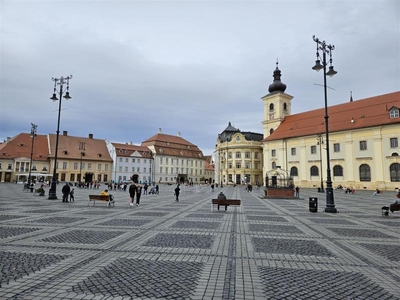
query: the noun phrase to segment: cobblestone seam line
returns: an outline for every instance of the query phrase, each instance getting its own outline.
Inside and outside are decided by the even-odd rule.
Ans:
[[[229,243],[228,257],[227,262],[227,267],[224,284],[223,291],[223,295],[222,299],[235,299],[235,293],[236,271],[236,242],[237,220],[237,213],[235,209],[232,221],[232,226],[230,234]]]

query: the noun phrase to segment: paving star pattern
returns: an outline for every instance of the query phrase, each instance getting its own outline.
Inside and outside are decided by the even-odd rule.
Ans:
[[[100,190],[75,188],[75,202],[62,204],[60,191],[62,185],[58,186],[58,200],[52,200],[23,191],[22,185],[11,183],[0,183],[0,299],[186,299],[190,300],[213,299],[400,299],[400,213],[396,212],[388,217],[382,217],[380,208],[392,202],[395,192],[386,191],[383,195],[373,196],[371,191],[361,190],[352,195],[334,191],[337,214],[323,213],[325,195],[313,189],[301,189],[301,199],[265,199],[262,188],[247,192],[243,186],[215,188],[213,193],[208,186],[191,187],[182,186],[179,203],[173,196],[173,186],[160,185],[160,195],[142,195],[140,206],[129,206],[129,193],[121,191],[111,191],[115,199],[115,207],[107,207],[105,203],[88,204],[88,194],[99,194]],[[242,199],[242,210],[232,206],[226,210],[211,210],[211,200],[222,191],[229,199]],[[309,211],[309,197],[317,197],[319,206],[317,214]]]

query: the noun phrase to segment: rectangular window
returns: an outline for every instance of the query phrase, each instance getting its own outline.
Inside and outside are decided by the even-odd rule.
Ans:
[[[276,150],[274,149],[272,150],[271,151],[271,156],[274,157],[276,156]]]
[[[167,165],[169,160],[167,156],[166,161],[166,163]]]
[[[71,182],[75,181],[75,174],[70,174],[70,180]]]
[[[105,171],[108,171],[108,164],[105,164]],[[105,181],[106,181],[106,180],[105,179]]]
[[[98,179],[97,177],[98,182],[101,182],[102,175],[100,174],[98,174]]]
[[[119,166],[119,172],[122,172],[122,166]]]
[[[8,165],[7,169],[10,170],[12,170],[12,164],[8,164]]]
[[[139,158],[137,162],[140,163],[140,159]]]
[[[161,166],[160,168],[160,173],[164,172],[163,171],[163,168]]]
[[[104,182],[107,182],[108,180],[108,175],[106,174],[104,174],[103,178]]]
[[[316,154],[316,146],[314,145],[312,146],[311,147],[311,154]]]
[[[236,152],[235,157],[237,158],[241,158],[241,153],[240,152]]]
[[[294,156],[296,155],[296,148],[291,148],[291,155]]]
[[[250,158],[250,152],[245,152],[245,158]]]
[[[259,163],[257,162],[255,163],[254,164],[254,169],[259,169]]]
[[[85,163],[83,161],[81,164],[81,168],[82,170],[85,169]]]
[[[126,165],[125,169],[125,172],[128,172],[128,167]]]
[[[133,157],[132,162],[133,163],[135,163],[135,159]]]
[[[2,168],[2,164],[0,162],[0,171]]]
[[[122,158],[119,158],[119,162],[122,162],[123,161]]]
[[[139,174],[140,171],[140,167],[137,167],[137,171]]]
[[[232,167],[232,163],[228,163],[228,168],[231,169]]]
[[[125,158],[125,162],[128,162],[128,158]]]
[[[133,174],[134,172],[134,167],[131,167],[131,170]]]
[[[334,147],[334,152],[340,152],[340,144],[338,143],[334,143],[333,147],[334,145],[333,149]]]
[[[230,151],[228,154],[228,159],[232,159],[232,153]]]
[[[160,157],[160,164],[164,163],[163,162],[163,157]]]
[[[245,168],[248,169],[250,169],[250,163],[246,162],[245,164]]]
[[[168,166],[167,168],[166,166],[166,174],[168,174],[169,170]],[[146,168],[144,168],[144,172],[146,172]]]
[[[67,169],[67,162],[63,162],[63,168],[64,170]]]
[[[240,169],[241,168],[241,164],[239,163],[237,163],[236,166],[237,169]]]
[[[98,170],[101,171],[101,164],[98,164]]]
[[[92,170],[92,163],[88,163],[88,170]]]
[[[359,145],[360,143],[360,150],[367,150],[367,141],[360,141]]]
[[[65,173],[61,173],[61,177],[60,181],[65,181],[66,175]]]
[[[78,170],[78,162],[75,162],[73,168],[75,169],[73,170]]]
[[[393,138],[390,138],[390,148],[397,148],[398,146],[398,141],[397,137]]]

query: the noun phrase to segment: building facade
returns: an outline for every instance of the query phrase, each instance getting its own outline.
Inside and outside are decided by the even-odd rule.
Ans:
[[[16,182],[20,183],[27,182],[30,174],[32,180],[43,181],[49,180],[52,176],[50,167],[49,152],[48,144],[46,135],[35,135],[34,137],[30,134],[26,133],[22,133],[12,138],[9,138],[4,142],[0,144],[0,182]]]
[[[329,121],[329,144],[331,176],[334,187],[340,185],[357,189],[370,189],[393,190],[400,187],[400,150],[398,142],[400,135],[400,92],[392,93],[355,101],[351,98],[348,102],[328,107]],[[274,75],[274,81],[269,88],[269,94],[262,97],[264,108],[263,132],[264,136],[263,145],[263,169],[264,177],[269,171],[279,167],[285,170],[293,177],[295,184],[304,187],[317,187],[324,186],[327,177],[325,123],[325,109],[323,108],[297,114],[291,114],[291,102],[293,97],[285,93],[286,86],[280,81],[281,73],[277,66]]]
[[[163,134],[160,128],[157,134],[141,143],[141,146],[147,147],[151,150],[154,160],[153,177],[156,183],[192,183],[197,184],[205,180],[205,158],[201,150],[195,145],[182,138],[180,133],[176,136],[165,134]]]
[[[153,173],[153,158],[152,153],[148,147],[135,145],[131,143],[126,143],[126,144],[110,142],[106,140],[107,147],[114,162],[113,167],[112,181],[118,183],[122,181],[128,181],[132,180],[138,183],[146,183],[150,184],[154,182]]]
[[[105,140],[99,139],[94,139],[92,134],[89,134],[87,138],[72,136],[68,136],[68,131],[63,131],[63,134],[59,136],[59,140],[57,156],[57,177],[59,181],[78,182],[88,183],[93,182],[109,182],[111,178],[113,162],[106,145]],[[49,155],[50,165],[51,163],[50,170],[53,170],[54,166],[54,161],[56,138],[56,134],[48,134],[48,143],[50,151]]]
[[[263,135],[259,133],[247,132],[243,132],[232,126],[229,121],[228,127],[218,136],[215,151],[215,177],[216,182],[222,185],[227,184],[244,184],[249,183],[257,185],[258,184],[262,184],[263,180],[262,145]]]

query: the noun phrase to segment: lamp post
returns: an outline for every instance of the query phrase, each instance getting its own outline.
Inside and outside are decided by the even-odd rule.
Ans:
[[[52,81],[54,81],[54,90],[53,95],[50,99],[54,101],[60,100],[59,101],[58,116],[58,121],[57,125],[56,138],[55,152],[54,161],[54,167],[51,185],[49,192],[49,196],[48,199],[57,199],[56,191],[57,181],[58,181],[57,174],[57,160],[58,148],[59,136],[60,118],[62,98],[64,97],[67,100],[71,99],[69,92],[69,80],[72,79],[72,75],[68,76],[69,77],[52,78]],[[59,99],[58,99],[56,95],[57,89],[57,85],[59,85]],[[64,90],[63,90],[65,84],[66,86],[66,91],[63,97]]]
[[[311,69],[318,71],[323,70],[324,84],[325,115],[325,133],[326,135],[325,140],[326,144],[327,168],[326,193],[326,203],[325,212],[332,213],[337,213],[337,209],[335,208],[333,190],[331,177],[330,162],[329,137],[329,130],[328,123],[329,117],[328,113],[327,96],[327,90],[326,77],[327,75],[331,77],[337,74],[332,65],[332,52],[335,48],[334,45],[326,44],[326,41],[321,41],[313,35],[313,39],[316,43],[317,47],[317,52],[316,54],[317,58],[315,66]],[[329,72],[326,71],[327,64],[326,57],[327,53],[330,57],[329,62]],[[320,60],[319,51],[322,51],[322,66]]]
[[[80,162],[80,168],[79,183],[79,187],[81,186],[82,178],[81,173],[82,175],[82,157],[85,156],[85,142],[79,142],[79,148],[81,157]]]
[[[320,133],[317,137],[318,142],[316,143],[319,145],[320,151],[320,175],[321,179],[320,188],[320,192],[324,192],[323,178],[322,169],[322,144],[324,143],[323,138],[323,137]]]
[[[29,167],[28,184],[31,184],[31,176],[32,164],[33,158],[34,140],[36,135],[37,125],[31,123],[31,136],[32,140],[31,149],[30,162]]]

